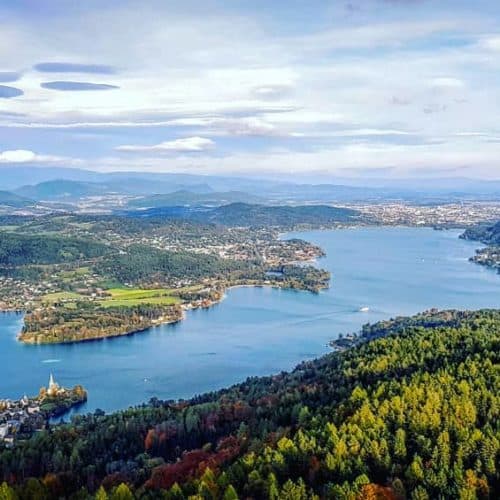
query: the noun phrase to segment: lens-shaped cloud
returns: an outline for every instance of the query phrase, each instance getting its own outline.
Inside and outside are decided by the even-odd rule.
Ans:
[[[17,88],[8,86],[0,85],[0,98],[5,98],[5,99],[17,97],[23,95],[24,93],[22,90]]]
[[[201,152],[213,149],[215,146],[215,142],[210,139],[196,136],[167,141],[150,146],[144,145],[124,145],[114,148],[118,151],[135,152]]]
[[[119,87],[115,85],[107,84],[85,82],[63,81],[53,81],[51,82],[47,82],[41,83],[41,87],[47,89],[61,91],[97,91],[118,89]]]
[[[13,82],[18,80],[21,78],[21,74],[17,72],[12,72],[0,71],[0,82]]]
[[[98,64],[84,64],[60,62],[45,62],[34,65],[34,69],[40,72],[47,73],[76,73],[99,74],[113,74],[117,71],[111,66]]]

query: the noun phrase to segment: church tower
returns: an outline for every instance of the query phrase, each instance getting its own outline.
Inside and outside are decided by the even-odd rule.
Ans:
[[[49,380],[49,384],[48,388],[47,393],[49,396],[53,396],[57,395],[59,388],[58,384],[55,381],[52,373],[51,372]]]

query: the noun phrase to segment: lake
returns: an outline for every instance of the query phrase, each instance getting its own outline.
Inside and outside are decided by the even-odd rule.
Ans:
[[[188,312],[186,320],[174,325],[164,325],[132,336],[68,345],[29,346],[18,343],[16,336],[22,325],[22,314],[0,313],[0,398],[18,398],[24,394],[33,395],[47,382],[51,371],[59,383],[67,387],[82,383],[89,390],[89,401],[77,411],[86,412],[99,408],[109,411],[148,401],[153,395],[163,399],[185,398],[241,381],[251,375],[266,375],[293,368],[300,360],[316,357],[328,352],[327,342],[342,333],[357,331],[362,324],[398,315],[407,315],[431,308],[464,308],[500,307],[500,275],[467,261],[479,244],[458,239],[459,231],[436,231],[426,228],[359,228],[346,230],[291,233],[286,237],[298,237],[319,244],[328,254],[317,263],[332,272],[331,288],[319,294],[266,288],[237,288],[229,291],[225,300],[212,308]],[[359,312],[362,307],[370,308],[368,312]]]

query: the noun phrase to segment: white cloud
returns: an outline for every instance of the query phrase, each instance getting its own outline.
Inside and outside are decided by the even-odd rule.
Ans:
[[[229,135],[244,136],[257,136],[280,135],[280,133],[273,124],[266,121],[258,117],[247,117],[239,119],[225,119],[219,120],[214,123],[219,130],[221,130]]]
[[[19,149],[17,150],[7,150],[0,153],[0,163],[33,163],[37,162],[44,163],[55,163],[68,160],[70,159],[58,156],[44,155],[38,154],[30,150]]]
[[[256,87],[252,90],[252,95],[260,99],[271,100],[278,99],[282,98],[291,92],[293,88],[293,84],[269,84]]]
[[[336,137],[343,138],[341,137],[350,138],[363,137],[406,136],[412,135],[412,133],[404,130],[388,129],[361,128],[359,129],[352,129],[332,131],[316,132],[318,133],[313,132],[309,134],[300,134],[300,136],[305,136],[309,135],[313,137]]]
[[[138,145],[122,145],[114,148],[119,151],[134,152],[200,152],[209,150],[215,148],[215,142],[210,139],[196,136],[195,137],[191,137],[167,141],[152,146]]]
[[[450,89],[461,89],[465,87],[465,83],[461,80],[457,78],[447,77],[441,77],[431,80],[430,85],[435,88]]]
[[[495,35],[491,36],[483,37],[479,42],[479,46],[490,51],[496,52],[500,52],[500,35]]]

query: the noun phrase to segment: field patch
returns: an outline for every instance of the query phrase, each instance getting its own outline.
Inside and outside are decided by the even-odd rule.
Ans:
[[[112,296],[99,302],[100,305],[104,307],[131,307],[142,304],[167,305],[172,305],[180,302],[179,298],[171,295],[172,290],[160,289],[137,289],[116,288],[107,290],[107,292]]]

